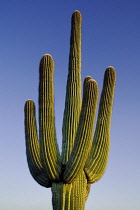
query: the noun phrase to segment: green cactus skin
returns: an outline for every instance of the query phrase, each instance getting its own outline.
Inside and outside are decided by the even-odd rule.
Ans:
[[[54,86],[53,82],[54,66],[53,58],[49,54],[45,54],[42,58],[40,62],[39,72],[40,76],[39,83],[39,138],[37,133],[35,103],[31,100],[27,100],[25,104],[25,127],[26,149],[27,160],[30,172],[34,179],[41,185],[45,187],[51,187],[52,191],[52,204],[54,210],[84,210],[85,202],[88,196],[91,184],[99,180],[104,174],[108,160],[110,145],[110,128],[114,95],[114,91],[116,80],[116,74],[113,67],[108,67],[105,72],[103,87],[100,100],[96,126],[94,132],[94,123],[96,115],[96,110],[98,98],[98,83],[89,76],[85,78],[83,86],[83,98],[81,95],[81,32],[82,17],[79,11],[75,11],[72,16],[69,62],[65,105],[62,129],[62,154],[60,155],[57,142],[55,125],[54,102]]]

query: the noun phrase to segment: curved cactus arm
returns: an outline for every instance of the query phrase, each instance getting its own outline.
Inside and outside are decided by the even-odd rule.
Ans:
[[[54,180],[59,180],[60,175],[61,171],[61,163],[59,151],[58,146],[56,139],[55,121],[54,110],[54,89],[53,82],[54,66],[54,62],[51,56],[47,54],[45,54],[42,58],[40,62],[40,73],[39,94],[39,126],[40,148],[40,152],[41,160],[43,167],[45,170],[49,179]]]
[[[75,136],[77,128],[79,121],[82,100],[81,95],[81,73],[80,75],[81,69],[81,25],[82,19],[81,15],[79,11],[75,11],[72,16],[71,23],[71,29],[70,48],[69,61],[68,74],[66,92],[66,97],[64,113],[63,122],[62,132],[63,136],[62,145],[62,161],[64,165],[68,160],[72,150],[74,143]]]
[[[110,146],[110,128],[112,112],[114,94],[114,90],[116,81],[116,75],[115,71],[113,67],[108,67],[105,72],[103,88],[100,101],[97,122],[94,136],[92,148],[84,169],[88,178],[88,183],[93,183],[99,180],[103,175],[105,171],[108,159],[109,152]]]
[[[68,162],[67,161],[66,165],[63,178],[66,183],[71,183],[78,175],[81,170],[83,170],[87,157],[89,154],[92,144],[92,139],[94,123],[95,116],[96,112],[96,108],[98,95],[98,86],[95,80],[91,79],[89,77],[85,79],[84,86],[82,107],[78,128],[74,145],[73,149]]]
[[[45,187],[51,187],[51,183],[48,178],[44,172],[40,159],[40,152],[38,139],[37,132],[36,124],[35,111],[35,106],[33,101],[31,100],[27,100],[29,101],[26,101],[24,110],[25,112],[25,132],[26,144],[26,148],[27,160],[30,172],[34,179],[41,185]]]

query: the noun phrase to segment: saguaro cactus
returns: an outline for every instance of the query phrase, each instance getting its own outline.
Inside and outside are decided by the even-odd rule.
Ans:
[[[27,100],[25,104],[25,122],[26,152],[29,169],[34,179],[41,185],[45,187],[51,187],[52,191],[52,202],[54,210],[83,210],[90,188],[90,184],[99,180],[104,173],[107,164],[110,144],[110,126],[112,111],[114,92],[116,77],[115,71],[113,67],[108,67],[105,72],[103,85],[103,89],[101,95],[97,120],[95,130],[93,133],[98,95],[98,86],[95,80],[94,80],[89,76],[85,78],[83,86],[83,100],[81,94],[81,28],[82,17],[79,11],[75,11],[72,16],[71,27],[70,52],[69,57],[68,77],[66,91],[66,97],[62,130],[62,154],[60,155],[57,143],[55,126],[54,103],[54,88],[53,84],[54,62],[52,58],[49,54],[46,54],[41,58],[39,71],[40,75],[39,88],[39,136],[38,138],[35,113],[35,106],[33,100]]]

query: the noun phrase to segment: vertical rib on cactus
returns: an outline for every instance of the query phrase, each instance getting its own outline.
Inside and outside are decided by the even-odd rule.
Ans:
[[[63,122],[62,132],[63,136],[62,143],[62,161],[64,165],[68,160],[72,150],[76,133],[79,120],[80,113],[81,107],[81,100],[82,102],[81,95],[81,25],[82,19],[81,15],[79,11],[75,11],[72,16],[71,27],[70,51],[69,58],[69,62],[68,75],[66,91],[66,97]]]
[[[39,73],[40,73],[39,82],[39,138],[38,140],[35,112],[35,106],[33,100],[28,100],[25,104],[25,126],[26,152],[29,169],[34,179],[41,185],[47,187],[52,187],[52,200],[53,210],[84,210],[85,203],[90,189],[90,184],[99,180],[105,171],[108,159],[110,144],[110,127],[116,78],[116,74],[113,67],[108,67],[105,72],[103,88],[102,90],[96,126],[94,132],[94,122],[96,113],[96,109],[98,97],[98,86],[95,80],[94,80],[89,76],[85,78],[83,86],[83,100],[81,96],[81,77],[80,73],[81,69],[81,25],[82,19],[79,11],[75,11],[72,16],[71,27],[71,35],[68,74],[66,92],[66,97],[62,129],[62,155],[60,156],[56,138],[54,104],[54,86],[53,82],[54,64],[52,57],[47,54],[43,56],[40,62]]]

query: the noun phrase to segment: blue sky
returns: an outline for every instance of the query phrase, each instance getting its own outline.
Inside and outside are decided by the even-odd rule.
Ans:
[[[104,72],[107,66],[114,66],[117,73],[117,81],[115,95],[111,132],[111,148],[108,166],[105,174],[101,180],[92,186],[85,210],[91,209],[98,210],[133,210],[138,210],[140,207],[139,194],[140,196],[140,154],[139,150],[140,146],[140,122],[139,118],[140,114],[140,42],[140,0],[97,0],[66,0],[52,1],[42,0],[1,0],[0,5],[0,114],[0,209],[5,210],[51,210],[51,190],[41,187],[34,181],[29,172],[26,160],[25,150],[24,127],[24,104],[27,99],[33,99],[37,106],[38,96],[38,70],[39,62],[43,54],[48,53],[53,56],[55,63],[55,104],[57,135],[60,148],[61,148],[61,125],[64,107],[65,91],[67,72],[69,50],[70,22],[71,16],[74,10],[79,10],[82,14],[83,19],[82,30],[82,81],[87,74],[91,76],[98,82],[101,93]]]

